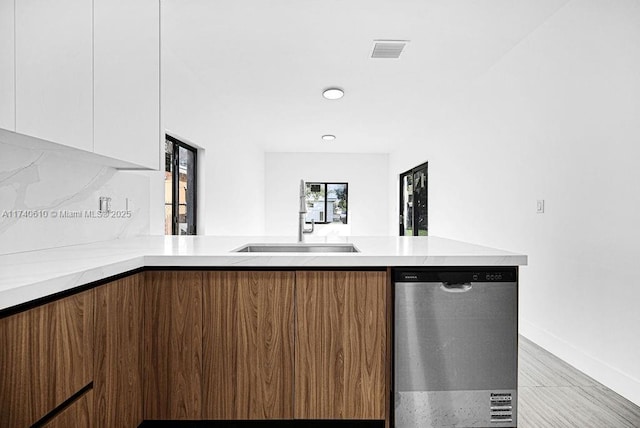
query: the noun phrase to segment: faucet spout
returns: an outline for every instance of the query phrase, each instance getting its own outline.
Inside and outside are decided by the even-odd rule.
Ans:
[[[306,210],[305,189],[305,182],[301,178],[300,182],[299,203],[299,214],[298,237],[298,242],[301,243],[303,242],[304,226],[307,209]]]
[[[305,197],[305,184],[304,180],[300,180],[299,205],[300,206],[299,211],[300,214],[306,214],[307,212],[306,202]]]

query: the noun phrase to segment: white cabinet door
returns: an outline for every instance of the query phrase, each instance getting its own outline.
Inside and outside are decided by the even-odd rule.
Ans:
[[[159,75],[160,71],[159,56],[160,41],[159,36],[159,0],[94,0],[94,86],[95,108],[94,149],[96,153],[155,169],[159,168],[160,123],[159,112]]]
[[[0,128],[15,131],[15,88],[14,67],[15,63],[14,46],[14,0],[0,0]]]
[[[62,144],[86,150],[93,150],[92,6],[92,0],[17,0],[15,4],[16,22],[16,131],[25,134]]]

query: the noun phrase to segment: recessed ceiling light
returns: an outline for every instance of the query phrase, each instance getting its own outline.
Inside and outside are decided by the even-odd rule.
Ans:
[[[331,141],[336,139],[335,135],[326,134],[328,135],[322,135],[322,139],[326,141]]]
[[[329,88],[325,90],[324,89],[323,94],[322,94],[324,98],[332,100],[339,99],[343,97],[344,96],[344,92],[342,89],[338,88]]]

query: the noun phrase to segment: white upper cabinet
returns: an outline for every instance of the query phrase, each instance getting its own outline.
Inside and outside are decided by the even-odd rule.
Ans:
[[[159,169],[160,164],[160,65],[159,61],[160,39],[160,0],[0,0],[0,128],[101,155],[107,163],[114,161],[122,167]]]
[[[15,131],[15,83],[14,70],[15,62],[14,39],[14,0],[0,0],[0,128]]]
[[[93,95],[92,32],[92,0],[19,0],[15,2],[16,68],[16,132],[86,150],[93,150]]]
[[[155,169],[159,168],[160,123],[159,88],[160,69],[159,58],[160,36],[159,0],[94,0],[94,149],[96,153],[130,162],[141,166]]]

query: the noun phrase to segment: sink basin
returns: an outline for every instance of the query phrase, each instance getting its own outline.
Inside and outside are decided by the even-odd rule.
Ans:
[[[248,244],[232,251],[235,252],[248,252],[271,253],[281,253],[283,252],[296,253],[356,253],[360,251],[352,244],[326,244],[320,243],[318,244]]]

